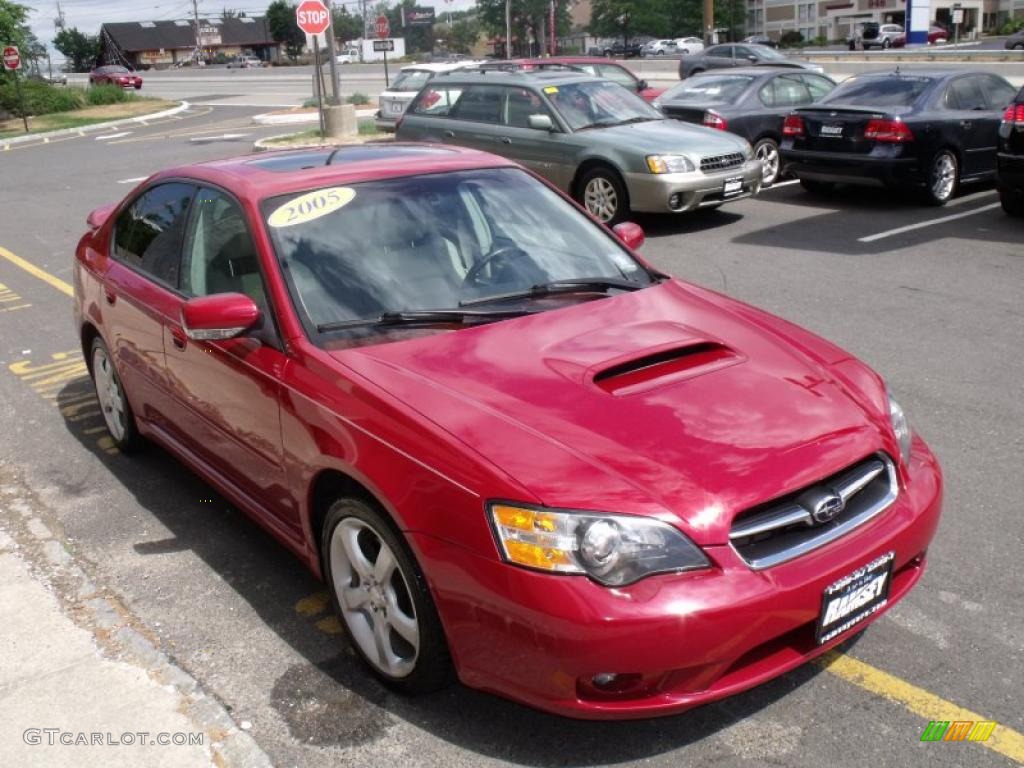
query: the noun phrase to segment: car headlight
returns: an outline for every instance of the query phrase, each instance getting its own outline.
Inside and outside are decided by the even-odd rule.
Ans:
[[[691,172],[695,171],[696,168],[692,161],[685,155],[651,155],[646,157],[646,163],[651,173],[656,174]]]
[[[711,564],[702,551],[681,532],[667,524],[652,518],[573,511],[562,511],[501,503],[489,504],[489,511],[500,550],[508,562],[548,572],[586,575],[605,586],[623,586],[653,574],[708,568]]]
[[[904,411],[900,405],[889,394],[888,399],[890,421],[899,445],[902,459],[905,465],[909,465],[912,436],[908,421]]]

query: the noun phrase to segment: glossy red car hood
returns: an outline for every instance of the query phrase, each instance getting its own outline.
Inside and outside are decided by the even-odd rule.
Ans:
[[[410,405],[533,493],[533,501],[552,506],[655,515],[675,522],[701,544],[726,543],[729,523],[736,513],[820,478],[886,446],[886,422],[878,407],[781,334],[788,326],[745,306],[673,281],[654,287],[512,320],[408,340],[333,352],[336,358]]]

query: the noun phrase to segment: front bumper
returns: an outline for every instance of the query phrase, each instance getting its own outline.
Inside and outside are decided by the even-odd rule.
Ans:
[[[861,186],[894,187],[915,187],[925,184],[925,173],[917,159],[912,157],[878,157],[860,154],[851,154],[847,156],[832,152],[820,152],[788,149],[784,147],[781,153],[781,159],[787,171],[802,179],[851,184]]]
[[[706,173],[698,171],[687,173],[653,174],[644,172],[625,174],[631,209],[635,211],[658,213],[681,213],[704,207],[731,202],[756,195],[760,191],[762,179],[762,169],[760,160],[751,160],[741,166],[720,172]],[[737,194],[725,196],[725,181],[738,178],[742,180],[741,191]],[[674,195],[678,196],[674,206],[671,201]]]
[[[909,477],[892,507],[849,534],[807,555],[763,571],[752,571],[729,546],[706,547],[714,566],[706,571],[651,577],[624,588],[606,589],[583,577],[551,576],[482,557],[429,536],[412,534],[412,541],[431,583],[459,676],[466,685],[498,694],[551,713],[586,719],[630,719],[672,714],[749,689],[802,664],[849,638],[906,595],[924,572],[926,552],[936,530],[941,510],[942,480],[938,464],[921,439],[915,437]],[[885,608],[828,643],[818,646],[813,635],[824,588],[885,552],[895,551],[890,597]],[[634,674],[644,682],[624,695],[604,695],[586,683],[601,672]]]

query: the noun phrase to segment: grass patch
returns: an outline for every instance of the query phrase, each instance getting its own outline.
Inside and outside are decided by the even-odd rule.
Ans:
[[[35,133],[70,128],[81,127],[98,123],[135,117],[158,112],[174,106],[177,102],[136,97],[125,102],[86,107],[72,111],[62,112],[28,117],[30,133]],[[0,139],[24,135],[24,124],[19,117],[0,121]]]
[[[280,147],[311,145],[320,144],[319,128],[315,127],[284,136],[267,139],[264,143],[269,146]],[[382,138],[388,135],[377,130],[373,120],[359,120],[358,125],[358,137],[348,137],[339,141],[343,143],[360,143],[365,140]],[[332,143],[332,139],[326,138],[323,143]]]

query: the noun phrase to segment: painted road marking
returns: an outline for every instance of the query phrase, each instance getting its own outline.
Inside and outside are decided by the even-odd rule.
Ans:
[[[0,256],[37,278],[47,283],[53,287],[69,296],[74,296],[74,291],[71,285],[0,246]]]
[[[864,237],[858,239],[858,242],[867,243],[874,242],[889,237],[920,229],[925,228],[985,212],[1000,207],[1000,203],[994,203],[975,209],[934,219],[927,221],[901,227]]]
[[[190,142],[195,143],[209,143],[221,141],[231,141],[250,136],[250,133],[225,133],[217,136],[197,137],[190,138]]]
[[[794,179],[785,181],[773,183],[770,187],[765,188],[761,191],[765,191],[765,189],[774,189],[782,187],[788,186],[799,183],[799,179]]]
[[[960,707],[928,691],[837,651],[830,651],[814,662],[829,672],[871,693],[903,706],[908,710],[928,720],[959,721],[985,721],[991,719]],[[977,743],[1018,763],[1024,764],[1024,735],[999,723],[988,740]]]
[[[33,306],[29,303],[24,302],[23,298],[4,284],[0,284],[0,313],[14,311],[27,308]]]
[[[118,138],[129,135],[133,132],[131,131],[123,131],[115,133],[102,135],[94,137],[96,141],[99,141],[113,139]]]

